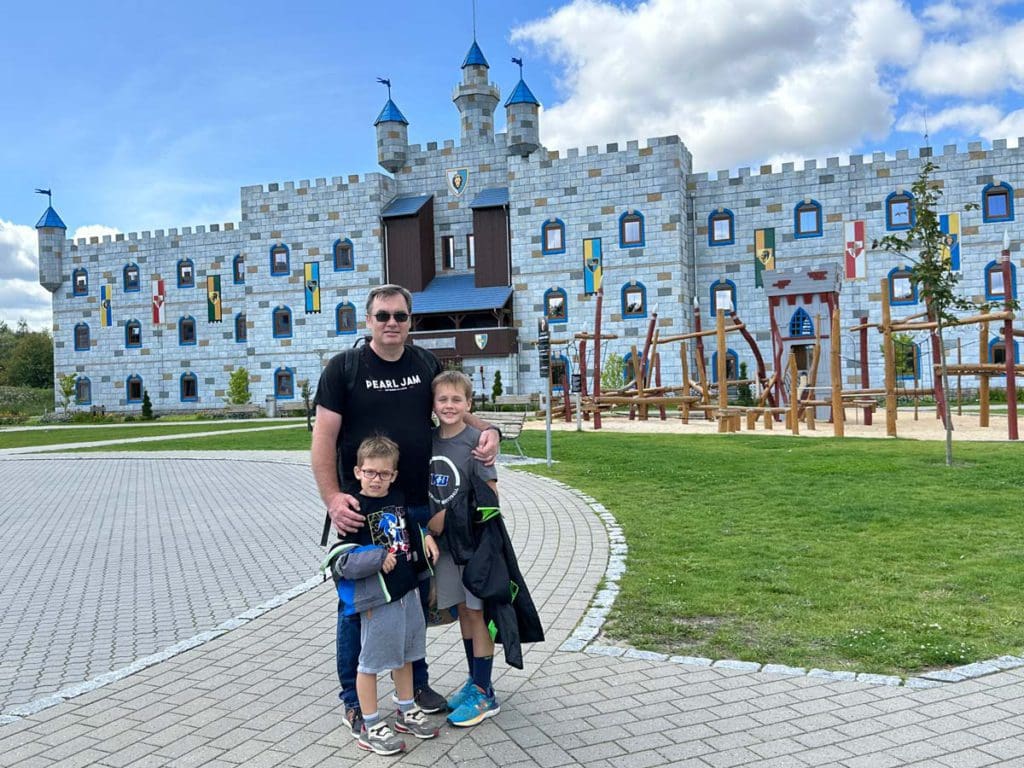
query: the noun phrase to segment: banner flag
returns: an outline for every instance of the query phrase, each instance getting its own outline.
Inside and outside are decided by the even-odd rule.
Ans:
[[[103,319],[103,324],[108,327],[112,326],[112,300],[113,284],[105,284],[101,286],[101,308]]]
[[[321,310],[320,287],[319,280],[319,262],[306,262],[304,266],[305,288],[305,310],[307,314],[312,313],[319,313]]]
[[[222,322],[222,306],[221,279],[220,275],[207,275],[207,282],[208,314],[208,322]]]
[[[152,315],[154,325],[159,325],[165,322],[165,289],[163,280],[154,280],[152,284]]]
[[[773,228],[755,230],[755,242],[754,246],[755,258],[755,287],[763,287],[763,281],[762,272],[767,271],[774,271],[776,266],[775,251],[775,232]]]
[[[861,220],[844,222],[845,248],[844,255],[845,279],[850,280],[864,279],[866,274],[865,222]]]
[[[944,235],[942,254],[943,261],[947,264],[952,272],[961,272],[960,246],[961,242],[961,229],[959,212],[940,216],[940,227]]]
[[[592,238],[583,240],[584,281],[585,294],[596,294],[601,288],[603,273],[602,242],[601,238]]]

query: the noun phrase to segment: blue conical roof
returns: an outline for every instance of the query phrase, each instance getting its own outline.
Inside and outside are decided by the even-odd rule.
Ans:
[[[394,102],[389,98],[374,124],[375,126],[383,122],[396,122],[408,125],[408,122]]]
[[[477,65],[487,67],[489,68],[489,65],[475,39],[466,56],[461,68],[464,68],[471,65]]]
[[[66,226],[54,209],[50,206],[46,210],[35,227],[38,229],[45,228],[60,228],[66,230]]]
[[[508,107],[509,105],[521,103],[532,104],[540,106],[539,102],[533,94],[522,78],[521,78],[515,88],[506,101],[504,106]]]

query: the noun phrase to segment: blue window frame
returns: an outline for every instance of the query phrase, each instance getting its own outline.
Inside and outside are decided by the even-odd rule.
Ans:
[[[623,285],[621,289],[621,309],[623,319],[647,318],[646,289],[644,285],[636,281],[632,281]]]
[[[709,214],[707,228],[708,246],[723,246],[735,244],[735,222],[734,215],[730,209],[719,208]]]
[[[989,342],[988,351],[988,363],[1002,364],[1006,362],[1006,355],[1004,339],[1000,338],[994,338]],[[1016,365],[1021,363],[1019,343],[1014,340],[1014,359]]]
[[[1003,181],[997,184],[990,183],[982,189],[982,204],[983,222],[988,223],[1014,221],[1014,192],[1012,187]]]
[[[135,404],[142,403],[144,398],[144,390],[142,377],[136,374],[126,377],[126,402],[130,404]]]
[[[290,274],[290,251],[287,245],[279,243],[270,247],[270,273],[274,276],[281,276]]]
[[[815,333],[813,321],[805,309],[801,307],[796,310],[791,317],[789,322],[788,331],[789,337],[813,337]]]
[[[918,303],[918,287],[913,283],[910,269],[903,267],[896,267],[888,273],[889,298],[891,306],[912,305]]]
[[[75,386],[75,403],[78,405],[90,405],[92,401],[91,398],[91,381],[88,377],[80,376],[76,379]]]
[[[558,324],[567,323],[568,319],[567,294],[565,290],[561,288],[552,288],[545,291],[543,298],[544,302],[544,315],[549,324]]]
[[[352,243],[348,238],[335,240],[332,248],[334,271],[351,271],[355,269],[354,264],[354,247]]]
[[[74,351],[88,351],[90,348],[90,329],[88,323],[79,323],[74,326],[73,337]]]
[[[189,346],[197,344],[196,323],[194,317],[187,315],[180,318],[178,322],[178,340],[180,346]]]
[[[337,305],[335,310],[336,326],[336,335],[349,335],[357,333],[356,310],[354,305],[349,302],[342,302]]]
[[[816,200],[806,199],[794,206],[794,239],[821,237],[823,233],[823,218],[821,205]]]
[[[281,367],[276,370],[274,374],[274,394],[276,399],[294,399],[295,395],[294,373],[294,369],[287,367]]]
[[[234,326],[235,343],[243,343],[247,341],[247,320],[245,312],[241,312],[235,315]]]
[[[195,273],[194,262],[189,258],[185,258],[177,261],[177,288],[195,288]]]
[[[180,385],[179,389],[181,402],[197,402],[199,398],[198,393],[198,377],[192,372],[184,372],[180,378]]]
[[[720,305],[724,309],[727,314],[737,306],[737,288],[733,281],[726,279],[721,279],[712,283],[710,287],[710,315],[714,318]]]
[[[637,210],[626,210],[619,218],[618,230],[619,234],[619,248],[636,248],[645,246],[645,217]]]
[[[913,195],[906,191],[897,190],[889,194],[885,200],[886,220],[886,227],[888,231],[909,230],[916,222],[916,214]]]
[[[921,349],[919,344],[911,341],[904,343],[894,339],[894,354],[896,361],[897,379],[904,381],[911,381],[920,378]]]
[[[245,283],[245,258],[243,254],[238,254],[233,259],[232,266],[233,282],[237,285],[241,285]]]
[[[140,271],[138,265],[134,263],[127,263],[123,269],[123,288],[124,292],[139,292],[141,289]]]
[[[566,247],[566,241],[565,224],[561,219],[553,218],[543,222],[541,229],[541,235],[542,255],[548,255],[561,254],[565,253]]]
[[[132,319],[125,323],[125,348],[141,348],[142,344],[142,326],[140,321]]]
[[[79,268],[72,271],[72,292],[74,296],[84,296],[88,295],[88,271],[84,268]]]
[[[571,376],[571,370],[568,358],[564,355],[552,355],[550,359],[551,361],[550,371],[553,394],[561,394],[564,392],[563,379],[568,382]]]
[[[1006,300],[1004,282],[1001,264],[995,261],[990,261],[985,268],[985,295],[986,301],[1002,302]],[[1016,272],[1015,266],[1011,261],[1010,266],[1011,283],[1010,288],[1010,298],[1017,299]]]
[[[292,313],[288,306],[280,305],[273,310],[272,317],[273,338],[291,338],[293,334]]]
[[[739,359],[737,354],[732,348],[727,348],[726,355],[726,377],[727,381],[739,379]],[[711,363],[711,378],[712,382],[718,382],[718,353],[717,350],[712,354]]]

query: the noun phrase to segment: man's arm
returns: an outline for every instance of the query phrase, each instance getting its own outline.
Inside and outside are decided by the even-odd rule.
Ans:
[[[341,415],[318,404],[312,438],[311,463],[314,476],[320,495],[335,526],[342,534],[354,531],[363,525],[363,516],[358,513],[359,503],[353,496],[341,492],[338,475],[337,439],[340,433],[342,419]]]
[[[465,422],[476,429],[480,430],[481,434],[477,447],[472,452],[473,457],[480,461],[486,466],[492,466],[496,459],[500,442],[500,433],[497,427],[471,413],[466,415]]]

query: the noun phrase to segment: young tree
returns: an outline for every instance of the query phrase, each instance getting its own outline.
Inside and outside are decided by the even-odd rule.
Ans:
[[[76,390],[77,378],[77,374],[72,372],[59,377],[58,382],[61,398],[62,407],[65,415],[67,415]]]
[[[37,388],[48,388],[52,386],[54,373],[53,364],[53,342],[48,332],[43,331],[35,332],[26,330],[22,332],[19,324],[19,332],[15,334],[16,341],[7,364],[7,380],[10,385]]]
[[[607,392],[620,389],[624,386],[625,362],[622,356],[615,353],[611,353],[602,361],[600,379],[602,392]]]
[[[232,405],[244,405],[249,403],[251,399],[251,394],[249,386],[249,374],[246,368],[242,367],[236,369],[230,374],[227,398],[228,403]]]
[[[492,388],[492,401],[496,404],[498,399],[503,393],[503,387],[500,370],[495,370]]]
[[[149,395],[148,390],[144,389],[142,405],[142,419],[147,421],[155,419],[154,418],[152,403]]]
[[[313,432],[312,413],[312,390],[309,379],[304,379],[300,381],[301,394],[305,407],[307,422],[307,430]]]

